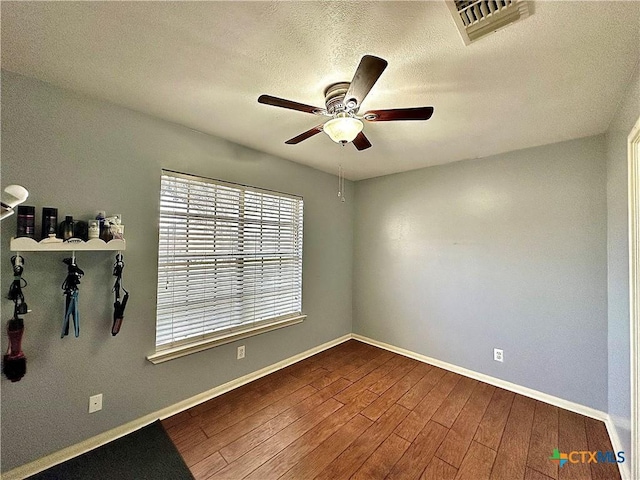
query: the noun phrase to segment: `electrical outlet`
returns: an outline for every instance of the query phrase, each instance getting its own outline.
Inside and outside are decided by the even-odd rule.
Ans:
[[[237,347],[237,359],[241,359],[245,358],[245,347],[244,345]]]
[[[499,362],[503,362],[504,360],[503,350],[501,349],[494,348],[494,360]]]
[[[101,394],[96,394],[98,395],[91,396],[89,399],[89,413],[94,413],[101,410],[102,408],[103,395]]]

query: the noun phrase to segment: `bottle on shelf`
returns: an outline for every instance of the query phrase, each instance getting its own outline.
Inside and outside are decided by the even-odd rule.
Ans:
[[[99,227],[101,233],[105,222],[106,212],[104,211],[98,211],[96,217],[97,222],[98,220],[99,226]]]
[[[19,205],[17,211],[17,237],[24,237],[35,238],[35,207],[29,206]]]
[[[98,211],[96,219],[99,223],[99,238],[106,242],[110,241],[112,238],[109,222],[106,219],[106,211]]]
[[[74,224],[73,217],[67,214],[64,221],[60,223],[59,233],[62,239],[66,241],[74,237]]]
[[[88,225],[88,237],[89,239],[98,238],[100,237],[100,225],[98,220],[89,220]]]
[[[86,221],[78,220],[74,220],[74,224],[73,237],[84,241],[88,241],[88,224]]]
[[[100,237],[103,241],[108,242],[113,238],[112,235],[109,223],[105,222],[104,223],[100,231]]]
[[[42,230],[41,235],[42,239],[54,238],[56,237],[58,222],[58,213],[57,208],[47,207],[43,207],[42,212]]]

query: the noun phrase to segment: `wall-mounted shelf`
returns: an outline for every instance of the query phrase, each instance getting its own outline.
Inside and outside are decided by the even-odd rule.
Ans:
[[[12,238],[10,244],[10,250],[16,252],[39,251],[122,251],[126,250],[126,241],[123,239],[116,239],[106,242],[100,239],[91,239],[87,241],[80,241],[49,243],[47,242],[43,243],[27,237],[20,237],[16,238]]]

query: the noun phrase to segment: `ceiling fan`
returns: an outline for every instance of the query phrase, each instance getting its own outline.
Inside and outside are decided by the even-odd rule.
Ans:
[[[324,123],[316,126],[284,142],[288,144],[297,144],[323,131],[334,141],[343,145],[352,141],[357,150],[364,150],[372,146],[362,130],[364,126],[362,120],[369,122],[408,120],[427,120],[433,115],[434,107],[418,107],[367,111],[362,115],[357,115],[361,104],[388,64],[384,59],[366,54],[361,60],[351,82],[340,82],[329,85],[324,92],[326,108],[320,108],[268,95],[261,95],[258,99],[259,103],[300,111],[320,116],[331,117]]]

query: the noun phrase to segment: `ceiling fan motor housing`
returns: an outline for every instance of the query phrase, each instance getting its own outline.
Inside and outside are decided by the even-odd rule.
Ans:
[[[350,82],[339,82],[330,85],[326,88],[324,93],[325,97],[325,103],[327,111],[330,115],[335,115],[342,112],[350,112],[355,113],[355,110],[352,111],[344,102],[344,98],[350,86]]]

